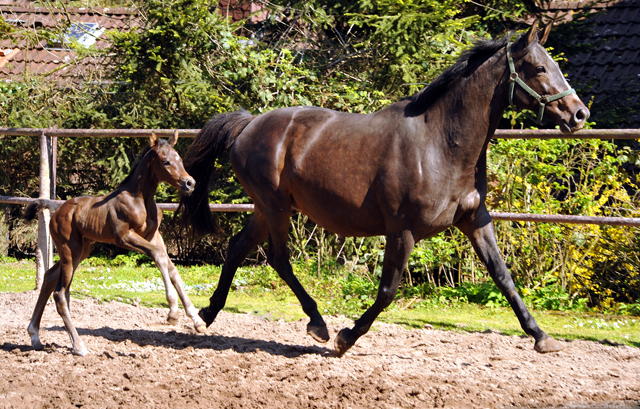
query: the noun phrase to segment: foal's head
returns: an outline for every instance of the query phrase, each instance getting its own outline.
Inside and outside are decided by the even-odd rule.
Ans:
[[[543,47],[551,28],[551,24],[547,25],[539,36],[537,30],[537,22],[534,22],[528,33],[522,36],[513,44],[509,48],[516,74],[534,93],[530,92],[519,83],[514,83],[513,90],[510,97],[513,104],[522,109],[529,109],[538,114],[538,120],[541,121],[543,117],[549,118],[559,125],[560,129],[563,133],[570,133],[581,129],[590,115],[589,111],[569,85],[558,65],[551,57]],[[510,77],[515,80],[514,72]]]
[[[191,194],[195,187],[195,181],[186,171],[183,165],[183,162],[180,156],[173,147],[178,139],[178,131],[176,130],[171,138],[167,140],[158,139],[154,132],[150,138],[150,144],[151,150],[155,152],[156,157],[153,161],[152,170],[156,176],[159,182],[165,182],[176,188],[186,195]]]

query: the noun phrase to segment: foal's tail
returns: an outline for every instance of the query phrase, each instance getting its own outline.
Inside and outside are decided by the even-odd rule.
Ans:
[[[244,110],[216,115],[203,127],[186,152],[185,169],[196,181],[196,188],[189,196],[181,195],[179,208],[183,213],[181,221],[183,225],[188,224],[192,225],[197,234],[216,234],[220,229],[210,210],[208,197],[210,180],[215,170],[215,164],[217,159],[232,146],[237,137],[255,116]]]
[[[27,207],[24,214],[24,218],[28,221],[33,220],[36,216],[42,209],[47,208],[54,211],[60,206],[50,201],[45,199],[37,199],[30,203]]]

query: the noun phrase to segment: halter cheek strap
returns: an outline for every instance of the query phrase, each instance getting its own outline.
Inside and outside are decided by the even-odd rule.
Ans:
[[[524,82],[523,80],[519,78],[518,74],[515,70],[513,59],[511,55],[510,48],[513,43],[509,43],[506,48],[507,52],[507,57],[510,73],[510,81],[509,102],[511,107],[514,111],[517,109],[513,101],[514,92],[516,83],[521,86],[524,91],[537,100],[540,105],[538,112],[537,118],[535,118],[538,124],[542,124],[542,121],[545,107],[547,103],[557,100],[576,92],[573,88],[567,90],[551,96],[541,96]]]

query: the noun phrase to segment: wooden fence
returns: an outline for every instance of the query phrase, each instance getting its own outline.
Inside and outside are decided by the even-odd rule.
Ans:
[[[39,199],[49,200],[54,204],[61,204],[62,200],[55,200],[57,149],[57,137],[133,137],[148,138],[154,131],[158,136],[167,137],[173,135],[174,130],[170,129],[158,130],[140,129],[66,129],[48,128],[44,129],[28,128],[0,128],[0,135],[25,136],[40,137],[40,166]],[[500,139],[640,139],[640,129],[590,129],[580,131],[575,134],[563,134],[557,130],[497,130],[493,138]],[[489,212],[493,220],[559,223],[612,225],[633,226],[640,227],[640,218],[602,217],[515,213]],[[53,251],[49,229],[50,212],[46,208],[38,216],[39,223],[36,256],[36,289],[40,289],[45,271],[52,265]],[[253,211],[253,204],[210,204],[211,211],[234,212],[241,211],[248,212]],[[36,199],[0,196],[0,203],[18,204],[25,205]],[[200,130],[194,129],[179,129],[181,137],[195,137]],[[177,210],[177,204],[160,203],[160,210],[173,211]]]

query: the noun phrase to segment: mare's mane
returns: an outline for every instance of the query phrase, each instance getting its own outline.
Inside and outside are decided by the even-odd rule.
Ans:
[[[426,87],[411,97],[407,98],[410,102],[407,108],[411,111],[416,113],[423,112],[445,93],[451,83],[463,78],[470,76],[476,69],[497,52],[505,47],[514,33],[510,32],[502,38],[491,40],[482,40],[478,42],[471,48],[462,53],[454,65],[445,70],[445,71]]]
[[[137,168],[140,164],[146,155],[152,148],[150,144],[148,144],[142,149],[136,162],[132,167],[131,171],[126,177],[117,187],[118,188],[122,187],[125,184],[131,179]],[[157,139],[157,146],[167,145],[168,143],[165,139]]]

